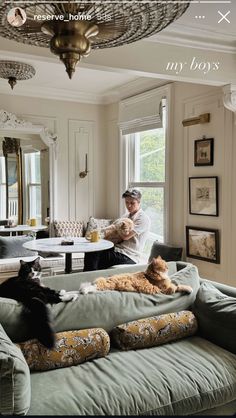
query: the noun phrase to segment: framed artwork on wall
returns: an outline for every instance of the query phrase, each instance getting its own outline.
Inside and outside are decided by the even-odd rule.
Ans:
[[[214,162],[214,141],[213,137],[208,139],[204,139],[196,140],[194,142],[194,166],[212,166]]]
[[[195,215],[214,216],[218,216],[218,177],[214,176],[208,177],[189,177],[189,213]]]
[[[186,253],[187,257],[193,258],[214,263],[219,264],[220,262],[219,239],[219,231],[215,229],[207,229],[198,227],[186,226]]]

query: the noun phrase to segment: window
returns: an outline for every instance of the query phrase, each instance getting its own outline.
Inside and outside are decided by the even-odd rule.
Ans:
[[[153,241],[158,240],[164,242],[166,236],[167,208],[167,187],[166,164],[166,100],[162,99],[162,126],[128,134],[124,136],[125,140],[127,171],[126,182],[128,187],[138,187],[142,193],[142,207],[151,220],[151,231],[145,249],[145,254],[149,254]]]
[[[36,152],[32,153],[24,154],[25,162],[25,179],[28,198],[27,200],[28,204],[27,210],[28,218],[36,218],[39,224],[42,223],[42,212],[41,189],[41,179],[40,156],[40,152]]]

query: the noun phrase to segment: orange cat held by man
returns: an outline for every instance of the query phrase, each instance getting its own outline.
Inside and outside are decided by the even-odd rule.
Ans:
[[[104,229],[104,238],[107,240],[111,241],[115,244],[117,244],[123,241],[123,236],[125,236],[129,235],[132,230],[133,232],[134,226],[134,224],[132,220],[128,218],[121,218],[117,220],[112,224]]]
[[[159,255],[157,258],[153,258],[151,262],[148,266],[145,272],[125,273],[111,276],[107,278],[101,277],[97,278],[93,283],[82,283],[80,290],[83,294],[92,293],[97,291],[110,290],[153,294],[161,293],[169,295],[178,292],[192,293],[192,288],[187,285],[179,285],[172,282],[167,273],[168,269],[167,263]]]

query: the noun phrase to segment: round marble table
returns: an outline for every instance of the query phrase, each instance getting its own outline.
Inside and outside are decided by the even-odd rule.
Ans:
[[[35,232],[46,229],[49,227],[45,225],[28,226],[30,225],[19,225],[12,227],[8,227],[0,226],[0,232],[9,233],[11,236],[13,231],[17,236],[18,234],[18,232],[30,232],[34,231]]]
[[[74,241],[74,245],[61,245],[61,242],[66,238],[60,237],[55,238],[50,238],[40,239],[29,241],[23,244],[24,247],[30,250],[34,251],[38,251],[54,253],[65,253],[65,273],[72,273],[72,253],[84,253],[89,252],[102,251],[113,247],[114,245],[113,243],[107,240],[101,239],[97,242],[89,242],[86,238],[80,237],[74,237],[68,238]]]

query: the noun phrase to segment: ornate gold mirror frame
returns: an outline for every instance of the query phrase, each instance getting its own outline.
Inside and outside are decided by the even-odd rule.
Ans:
[[[57,136],[49,131],[45,126],[32,124],[31,122],[21,119],[20,119],[15,115],[4,110],[0,110],[0,136],[6,138],[20,138],[26,135],[39,135],[40,139],[48,146],[49,150],[49,177],[50,209],[50,226],[55,217],[55,211],[56,189],[56,158]]]

